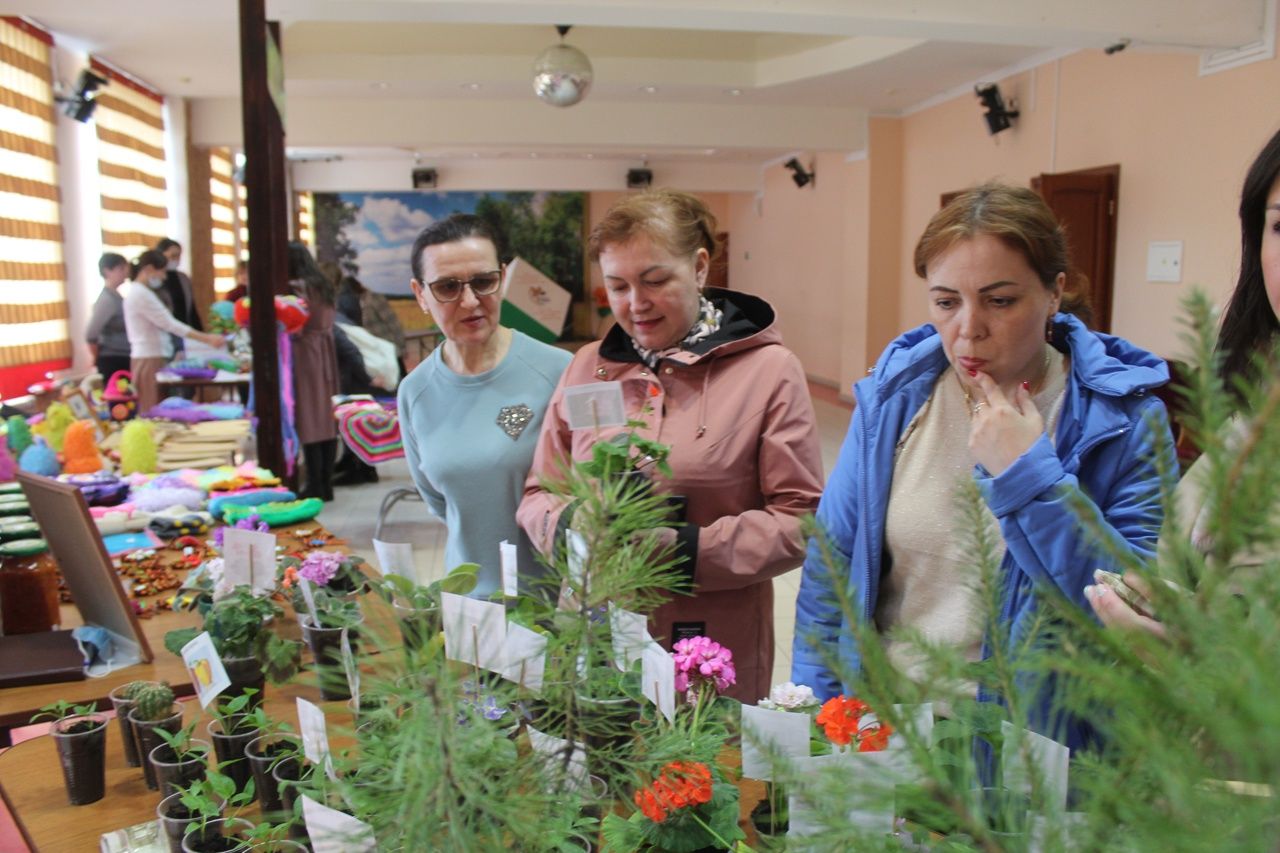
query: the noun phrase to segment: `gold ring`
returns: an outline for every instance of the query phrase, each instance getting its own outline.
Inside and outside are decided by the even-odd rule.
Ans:
[[[974,405],[972,412],[976,415],[981,409],[988,404],[985,402],[979,402]]]

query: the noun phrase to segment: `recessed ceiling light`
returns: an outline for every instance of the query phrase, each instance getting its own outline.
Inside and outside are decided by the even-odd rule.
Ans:
[[[380,90],[388,90],[391,84],[385,81],[380,81],[372,84],[372,88]]]
[[[539,156],[538,152],[530,152],[529,155],[530,158],[537,159]]]
[[[731,88],[726,90],[725,89],[726,94],[736,97],[742,95],[742,89],[738,88]]]
[[[470,82],[462,85],[462,88],[472,91],[477,91],[482,89],[482,84],[478,82]]]
[[[717,148],[707,148],[703,150],[704,154],[708,156],[714,156],[717,152]]]
[[[587,153],[584,155],[585,159],[592,160],[596,156],[592,153]]]
[[[640,87],[639,91],[648,94],[656,94],[659,90],[657,86],[651,85],[648,85]]]
[[[478,158],[481,156],[479,151],[472,151],[471,154],[472,158]]]

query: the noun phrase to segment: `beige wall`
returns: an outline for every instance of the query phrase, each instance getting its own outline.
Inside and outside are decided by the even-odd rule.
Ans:
[[[1243,173],[1267,138],[1280,127],[1280,60],[1270,60],[1200,78],[1197,56],[1129,51],[1109,57],[1099,52],[1081,52],[999,81],[1006,96],[1016,97],[1022,114],[1011,131],[988,137],[976,98],[965,95],[901,118],[870,118],[864,160],[835,151],[817,154],[818,185],[797,190],[781,165],[765,169],[761,194],[727,193],[732,249],[730,271],[734,287],[761,295],[775,304],[785,342],[799,355],[811,377],[838,383],[844,393],[862,376],[894,334],[927,321],[925,294],[911,262],[915,241],[938,206],[940,194],[994,178],[1025,186],[1036,174],[1120,164],[1113,331],[1165,357],[1180,355],[1180,303],[1193,286],[1200,286],[1221,304],[1231,292],[1239,262],[1237,204]],[[1183,280],[1180,284],[1146,282],[1147,244],[1167,240],[1183,240]]]
[[[1198,56],[1126,52],[1108,57],[1097,51],[1076,54],[1001,82],[1002,89],[1016,94],[1024,111],[1013,130],[992,138],[985,135],[976,100],[964,97],[903,118],[903,188],[900,325],[904,328],[925,321],[925,303],[909,261],[914,241],[938,206],[938,194],[993,177],[1023,184],[1039,172],[1062,172],[1116,163],[1121,165],[1112,331],[1167,357],[1179,353],[1180,300],[1194,286],[1200,286],[1221,302],[1230,294],[1239,260],[1238,195],[1244,172],[1261,146],[1280,125],[1280,59],[1262,62],[1204,77],[1198,76]],[[1166,239],[1184,242],[1182,283],[1146,282],[1147,243]]]

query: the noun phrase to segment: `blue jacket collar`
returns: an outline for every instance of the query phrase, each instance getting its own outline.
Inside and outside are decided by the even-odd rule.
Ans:
[[[1163,360],[1121,338],[1091,331],[1073,316],[1059,313],[1054,318],[1055,344],[1070,354],[1073,377],[1081,385],[1103,396],[1119,398],[1146,391],[1169,382],[1168,368]],[[930,383],[948,366],[940,336],[931,324],[925,324],[902,334],[891,343],[872,370],[879,403],[923,377]]]

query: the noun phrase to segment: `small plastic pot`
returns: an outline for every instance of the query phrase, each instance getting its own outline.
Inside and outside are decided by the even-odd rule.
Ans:
[[[123,690],[130,685],[126,684],[117,687],[109,693],[109,698],[115,711],[122,739],[126,764],[130,767],[137,767],[141,765],[141,760],[133,727],[128,716],[134,705],[133,700],[125,698],[122,694]]]
[[[251,768],[261,809],[264,814],[279,812],[283,809],[283,803],[274,778],[271,773],[271,767],[286,753],[298,754],[301,745],[296,737],[275,734],[260,736],[252,740],[246,745],[244,754]]]
[[[158,805],[156,809],[156,814],[167,841],[170,853],[181,853],[183,840],[190,825],[199,821],[198,817],[192,815],[181,803],[179,794],[175,793],[164,798]]]
[[[140,757],[144,758],[142,765],[147,786],[150,790],[158,790],[159,786],[155,770],[149,759],[152,750],[164,743],[162,737],[155,730],[161,728],[171,733],[176,733],[181,729],[183,713],[181,706],[174,704],[171,708],[171,714],[160,720],[138,720],[136,707],[130,711],[129,717],[134,730]]]
[[[261,734],[260,730],[254,728],[239,732],[235,726],[246,717],[242,713],[229,718],[234,734],[223,733],[221,722],[216,719],[210,722],[206,728],[214,748],[219,770],[235,781],[237,792],[243,792],[252,776],[252,770],[245,754],[245,746]]]
[[[339,700],[351,698],[342,659],[341,646],[342,629],[318,627],[312,624],[309,617],[304,616],[299,619],[305,641],[313,655],[322,698],[326,700]],[[357,654],[359,624],[347,629],[352,652]]]
[[[296,759],[278,762],[272,769],[272,774],[281,797],[285,817],[290,823],[290,834],[297,838],[306,838],[305,823],[295,817],[296,804],[304,786],[308,783],[315,769],[313,765],[305,765]]]
[[[193,738],[190,742],[189,749],[179,756],[167,743],[163,743],[153,749],[149,754],[150,762],[155,771],[162,799],[177,792],[194,781],[205,778],[208,768],[208,757],[213,751],[211,743]]]
[[[185,853],[238,853],[249,849],[250,843],[243,838],[243,834],[253,828],[253,824],[246,820],[237,818],[224,818],[210,821],[205,825],[203,832],[195,831],[187,833],[183,840],[181,850]]]
[[[246,657],[242,658],[223,658],[223,665],[232,684],[220,694],[229,700],[241,696],[246,688],[251,688],[257,691],[250,698],[247,709],[252,710],[260,706],[264,698],[265,678],[260,661],[255,657]]]
[[[51,733],[56,743],[70,805],[85,805],[102,799],[105,792],[105,745],[107,721],[104,715],[94,714],[64,718],[51,725]]]
[[[399,599],[394,599],[393,608],[406,651],[417,653],[424,649],[432,637],[441,630],[438,612],[435,608],[422,608],[414,607]]]

